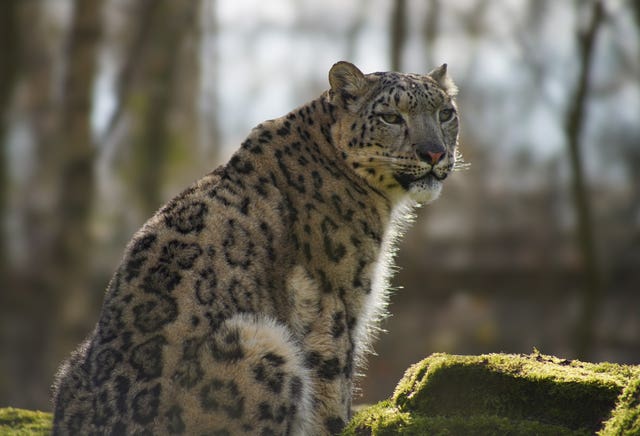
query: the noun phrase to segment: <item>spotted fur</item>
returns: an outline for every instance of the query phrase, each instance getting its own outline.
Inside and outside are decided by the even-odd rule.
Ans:
[[[165,206],[134,235],[109,286],[97,328],[60,369],[54,387],[54,434],[201,434],[318,435],[339,433],[350,417],[354,376],[385,308],[388,272],[396,230],[411,206],[433,200],[439,194],[441,182],[454,167],[458,132],[454,85],[446,74],[446,65],[426,75],[379,73],[364,75],[354,65],[340,61],[329,72],[331,88],[315,100],[278,119],[257,126],[227,164],[205,176]]]

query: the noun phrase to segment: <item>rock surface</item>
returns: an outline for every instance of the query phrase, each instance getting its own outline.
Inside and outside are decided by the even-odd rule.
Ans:
[[[552,435],[640,435],[640,366],[628,366],[605,363],[597,364],[565,360],[536,353],[529,355],[494,354],[475,356],[462,356],[435,354],[409,368],[390,399],[363,409],[356,415],[343,434],[348,435]]]

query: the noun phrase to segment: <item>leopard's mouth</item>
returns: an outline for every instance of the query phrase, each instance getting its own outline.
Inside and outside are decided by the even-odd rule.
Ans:
[[[427,187],[435,187],[448,177],[448,172],[444,172],[440,175],[432,170],[422,175],[418,175],[409,173],[398,173],[394,174],[394,178],[405,190],[409,191],[413,186],[417,186],[419,185]]]

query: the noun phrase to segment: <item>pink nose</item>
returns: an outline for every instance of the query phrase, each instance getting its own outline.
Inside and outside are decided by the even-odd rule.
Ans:
[[[429,159],[429,163],[433,165],[434,165],[440,161],[444,155],[444,153],[442,152],[437,152],[427,151],[427,155]]]

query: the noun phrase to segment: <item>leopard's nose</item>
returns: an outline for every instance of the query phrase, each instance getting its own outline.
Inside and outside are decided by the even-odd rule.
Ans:
[[[425,142],[427,143],[418,144],[416,147],[416,151],[420,159],[432,165],[436,164],[442,160],[446,154],[445,148],[440,144],[433,142]]]

